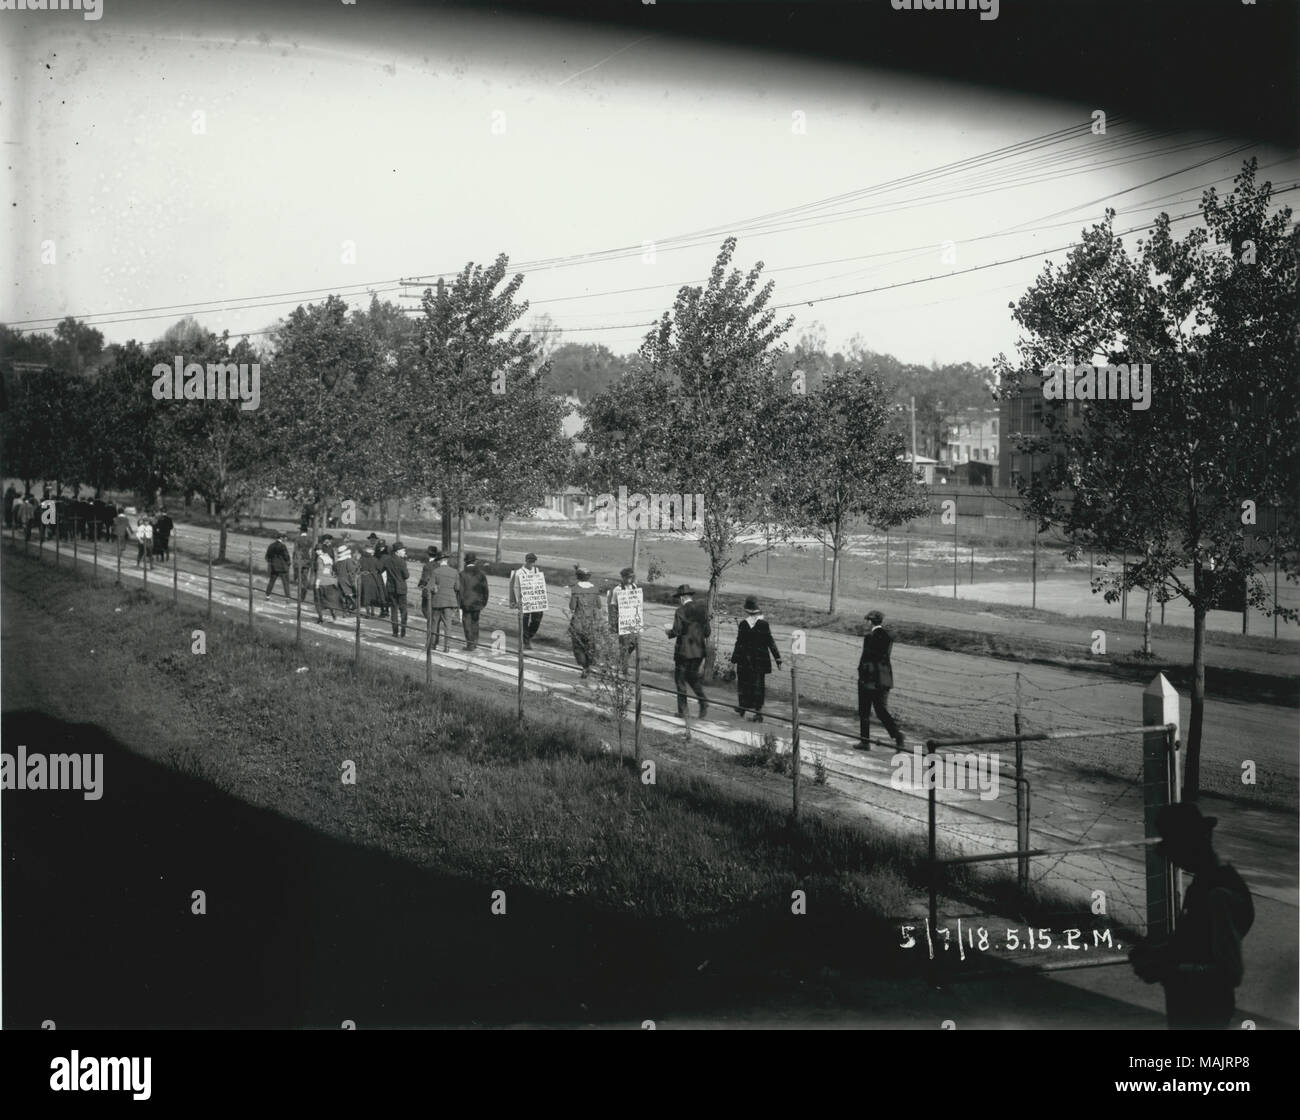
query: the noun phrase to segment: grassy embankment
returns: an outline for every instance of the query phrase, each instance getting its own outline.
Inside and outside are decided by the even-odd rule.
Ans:
[[[581,935],[598,944],[614,930],[656,941],[688,978],[703,953],[745,990],[831,970],[900,973],[894,915],[918,914],[924,846],[863,822],[826,820],[814,808],[820,791],[807,781],[811,809],[795,827],[788,819],[789,779],[714,758],[706,774],[688,744],[648,732],[642,756],[656,762],[655,783],[648,785],[631,761],[602,750],[600,724],[545,714],[518,723],[509,698],[478,681],[428,690],[387,662],[354,668],[346,659],[317,649],[298,650],[219,619],[206,624],[201,611],[145,599],[140,592],[101,586],[5,553],[6,667],[5,708],[63,708],[52,715],[99,724],[140,755],[224,794],[432,873],[497,888],[589,904]],[[598,982],[602,992],[636,987],[634,963],[614,961]],[[791,892],[799,888],[809,899],[808,916],[791,925]],[[191,653],[192,631],[206,629],[206,654]],[[357,765],[354,786],[339,780],[344,759]],[[955,878],[944,887],[949,899],[974,884]],[[58,684],[24,689],[55,674]],[[1059,900],[1042,901],[1059,915]]]

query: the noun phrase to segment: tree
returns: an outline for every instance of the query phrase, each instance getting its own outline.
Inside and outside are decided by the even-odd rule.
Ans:
[[[873,377],[854,371],[829,376],[818,391],[791,399],[786,428],[790,453],[783,457],[789,471],[783,505],[791,525],[810,530],[832,555],[829,613],[836,613],[841,555],[854,520],[862,518],[878,529],[886,529],[927,513],[928,505],[916,482],[911,464],[903,458],[904,446],[899,434],[891,429],[892,410],[880,383]]]
[[[1123,544],[1135,542],[1144,559],[1126,577],[1188,601],[1193,610],[1193,684],[1184,797],[1197,798],[1203,729],[1206,613],[1218,604],[1225,583],[1244,583],[1250,605],[1267,604],[1262,569],[1275,563],[1294,574],[1298,557],[1295,479],[1300,462],[1300,421],[1295,374],[1300,347],[1297,313],[1300,235],[1287,229],[1290,209],[1270,210],[1271,184],[1256,185],[1254,159],[1240,173],[1228,198],[1207,189],[1200,203],[1204,225],[1176,241],[1164,213],[1131,260],[1111,228],[1113,212],[1087,232],[1061,270],[1048,263],[1038,281],[1012,309],[1024,332],[1019,369],[998,360],[1008,386],[1051,363],[1101,358],[1108,365],[1150,363],[1150,408],[1133,408],[1130,401],[1093,401],[1070,415],[1049,410],[1051,425],[1045,439],[1021,445],[1044,454],[1046,466],[1023,488],[1031,510],[1046,523],[1060,523],[1071,540],[1114,553]],[[1272,534],[1247,533],[1262,506],[1287,507]],[[1292,620],[1298,612],[1278,606],[1276,614]]]
[[[548,383],[553,391],[563,395],[572,394],[585,401],[619,381],[628,370],[628,360],[622,356],[614,354],[604,345],[578,343],[565,343],[557,348],[549,357]]]
[[[583,412],[588,424],[580,436],[591,448],[582,473],[611,491],[624,484],[637,491],[703,495],[699,544],[707,556],[710,615],[725,571],[763,551],[763,547],[735,555],[736,546],[746,535],[765,532],[781,477],[781,440],[773,439],[784,403],[791,398],[790,381],[779,374],[780,338],[792,326],[792,318],[778,323],[769,303],[775,282],[759,286],[763,265],[759,262],[747,273],[729,269],[737,239],[725,239],[705,287],[683,286],[672,307],[646,335],[629,376],[594,399]]]
[[[367,490],[373,475],[377,441],[389,438],[390,379],[386,377],[382,350],[364,316],[349,316],[346,301],[333,294],[320,303],[297,307],[272,333],[273,352],[259,410],[267,433],[267,482],[291,493],[296,499],[313,503],[318,528],[323,522],[325,505]]]
[[[515,325],[528,309],[527,301],[515,302],[524,277],[517,273],[498,291],[506,276],[508,258],[502,253],[490,267],[467,263],[452,285],[426,289],[404,373],[411,405],[416,475],[428,493],[441,494],[444,550],[451,549],[450,528],[466,512],[493,508],[500,515],[522,498],[515,483],[536,475],[539,449],[547,447],[559,429],[563,404],[546,390],[546,365],[538,362],[536,341]]]

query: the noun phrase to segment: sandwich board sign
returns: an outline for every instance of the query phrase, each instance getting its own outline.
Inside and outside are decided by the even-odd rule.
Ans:
[[[524,614],[543,612],[548,609],[549,603],[544,574],[540,569],[533,570],[519,569],[516,574],[518,582],[520,609]]]
[[[643,592],[641,588],[615,588],[615,597],[618,609],[618,632],[620,636],[639,633],[643,630]]]

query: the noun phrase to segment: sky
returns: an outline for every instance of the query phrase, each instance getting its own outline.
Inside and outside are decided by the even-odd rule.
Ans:
[[[414,309],[422,284],[507,253],[533,316],[548,313],[566,341],[600,343],[629,354],[683,283],[703,283],[725,235],[738,236],[734,265],[762,263],[776,286],[772,301],[796,320],[787,340],[820,323],[832,350],[852,340],[912,363],[988,362],[1017,343],[1009,309],[1049,258],[1060,263],[1081,229],[1114,206],[1118,231],[1149,224],[1157,213],[1194,214],[1202,188],[1215,181],[1222,191],[1251,154],[1279,189],[1300,183],[1298,154],[1213,133],[1172,132],[1107,112],[1105,133],[1094,132],[1093,106],[691,42],[633,29],[593,28],[475,12],[417,12],[375,0],[294,8],[265,5],[243,10],[183,0],[162,9],[106,0],[98,21],[74,12],[1,12],[7,197],[1,322],[45,330],[67,314],[90,320],[110,342],[154,338],[183,315],[254,340],[297,305],[337,292],[363,307],[371,290]]]

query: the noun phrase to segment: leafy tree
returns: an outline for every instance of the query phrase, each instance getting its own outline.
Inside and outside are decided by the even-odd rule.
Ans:
[[[622,483],[643,491],[704,495],[700,545],[708,557],[710,614],[724,574],[735,563],[758,553],[734,554],[739,541],[769,519],[780,478],[781,441],[775,438],[781,409],[790,396],[790,382],[779,375],[780,341],[793,319],[778,323],[768,304],[775,284],[771,280],[760,288],[761,261],[746,274],[729,268],[736,246],[735,237],[724,240],[706,287],[683,286],[671,310],[648,332],[627,378],[594,398],[584,410],[587,425],[580,437],[590,450],[582,465],[582,477],[612,492]]]
[[[841,554],[847,543],[849,530],[857,519],[864,519],[877,528],[886,529],[927,513],[929,507],[915,480],[911,464],[903,458],[903,439],[891,426],[892,410],[881,385],[874,377],[855,371],[829,376],[817,391],[791,399],[786,424],[790,453],[784,457],[789,472],[784,504],[791,523],[810,530],[832,555],[829,613],[836,613]]]
[[[574,394],[582,401],[590,400],[593,396],[617,383],[627,373],[628,361],[625,357],[613,353],[603,345],[579,343],[566,343],[559,346],[549,358],[548,384],[553,391],[563,395]]]
[[[1204,224],[1177,241],[1165,214],[1131,259],[1111,228],[1113,212],[1087,233],[1060,270],[1050,264],[1012,311],[1023,331],[1018,369],[999,359],[1007,386],[1053,362],[1151,363],[1151,408],[1134,410],[1128,401],[1096,401],[1072,414],[1050,408],[1048,435],[1021,445],[1044,454],[1044,466],[1022,490],[1041,522],[1059,524],[1073,540],[1111,553],[1136,542],[1143,559],[1120,580],[1188,600],[1193,612],[1193,685],[1184,796],[1193,801],[1198,794],[1203,725],[1206,613],[1217,605],[1224,583],[1244,581],[1251,606],[1268,605],[1262,570],[1276,561],[1289,574],[1297,570],[1295,479],[1300,462],[1300,423],[1295,376],[1300,340],[1297,321],[1300,233],[1288,230],[1290,209],[1270,210],[1271,184],[1257,184],[1255,160],[1248,162],[1226,198],[1209,188],[1200,203]],[[1288,515],[1270,535],[1247,531],[1261,505],[1285,506]],[[1298,612],[1278,606],[1278,615],[1293,620]]]

